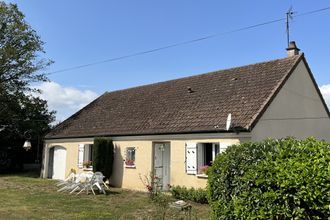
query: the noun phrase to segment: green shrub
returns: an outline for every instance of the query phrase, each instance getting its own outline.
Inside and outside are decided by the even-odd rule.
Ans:
[[[171,193],[173,197],[177,199],[188,200],[203,204],[208,203],[207,198],[207,193],[206,189],[197,188],[199,189],[191,188],[189,188],[189,189],[183,186],[172,186],[171,189]]]
[[[208,197],[214,219],[326,219],[330,217],[330,144],[310,138],[302,141],[288,138],[280,140],[267,140],[257,143],[245,143],[229,147],[225,152],[216,158],[209,172],[208,185]]]
[[[108,179],[109,179],[112,173],[113,164],[114,156],[114,146],[112,140],[109,138],[96,138],[94,139],[93,152],[93,171],[96,172],[98,171],[103,173],[104,176]]]

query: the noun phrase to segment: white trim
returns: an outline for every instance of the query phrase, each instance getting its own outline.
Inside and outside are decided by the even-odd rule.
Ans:
[[[235,138],[236,139],[245,138],[250,139],[251,137],[251,133],[249,132],[242,132],[238,134],[234,133],[207,133],[185,134],[176,134],[166,135],[168,134],[160,135],[153,135],[131,136],[115,136],[111,137],[113,141],[119,141],[140,140],[146,140],[155,141],[159,140],[163,141],[170,140],[188,140],[209,139],[231,139]],[[81,138],[77,137],[78,138],[67,138],[51,139],[47,139],[46,138],[45,143],[53,143],[74,142],[93,142],[94,138],[94,137],[85,138]]]
[[[77,165],[79,169],[82,169],[83,168],[84,158],[84,150],[85,144],[78,144],[78,152]]]
[[[89,168],[84,167],[83,170],[84,171],[93,171],[93,167],[87,167]]]
[[[208,175],[204,174],[196,174],[196,177],[199,178],[207,179],[208,177]]]

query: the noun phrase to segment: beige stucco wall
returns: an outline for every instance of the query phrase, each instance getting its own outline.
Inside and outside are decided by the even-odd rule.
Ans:
[[[65,175],[67,176],[71,173],[71,169],[75,169],[78,173],[83,172],[85,172],[83,170],[78,168],[78,145],[81,144],[92,144],[94,140],[90,139],[89,140],[85,140],[67,141],[58,141],[50,142],[46,143],[44,151],[44,160],[43,164],[45,169],[42,172],[43,177],[47,177],[48,173],[48,162],[49,158],[48,157],[49,153],[49,149],[53,147],[60,146],[66,149],[66,168]]]
[[[140,179],[149,174],[152,170],[153,161],[152,158],[153,154],[152,149],[153,143],[157,143],[166,142],[170,143],[170,185],[183,185],[189,187],[200,187],[204,188],[206,185],[206,179],[197,177],[196,175],[189,175],[185,173],[185,142],[205,142],[203,143],[211,142],[218,142],[230,144],[236,144],[242,141],[238,139],[203,139],[181,140],[175,140],[167,139],[152,141],[115,141],[114,143],[117,149],[115,158],[113,175],[111,179],[111,183],[118,187],[140,190],[144,190],[145,189]],[[136,147],[136,168],[126,168],[123,161],[125,157],[125,151],[126,147]]]
[[[330,120],[313,84],[307,70],[305,65],[302,60],[282,88],[252,131],[252,141],[264,139],[268,137],[280,138],[284,137],[291,136],[301,139],[311,136],[321,139],[330,140]]]
[[[249,139],[238,138],[234,138],[230,139],[204,139],[182,140],[171,140],[171,164],[170,166],[171,170],[171,174],[170,185],[179,185],[188,187],[201,188],[206,188],[207,179],[198,177],[195,175],[189,175],[185,173],[185,142],[208,143],[213,143],[217,142],[224,143],[232,145],[233,144],[237,144],[241,142],[247,141]]]
[[[117,187],[139,190],[144,190],[144,186],[139,177],[144,178],[144,176],[148,176],[152,169],[152,141],[114,141],[115,149],[115,157],[114,162],[113,173],[111,179],[111,184]],[[136,168],[129,168],[125,167],[124,161],[126,156],[126,147],[135,147],[135,162]]]
[[[250,140],[249,135],[245,136],[240,136],[235,134],[231,137],[220,137],[222,134],[218,134],[219,137],[209,138],[192,138],[192,136],[185,138],[181,135],[179,139],[174,137],[161,139],[161,136],[153,140],[151,136],[146,140],[122,140],[126,138],[121,138],[121,140],[114,140],[115,150],[115,154],[113,174],[111,178],[111,184],[117,187],[138,190],[145,190],[144,186],[140,180],[140,176],[148,175],[152,169],[153,163],[152,157],[153,153],[153,143],[170,142],[170,185],[183,185],[189,187],[205,187],[207,180],[203,178],[200,178],[195,175],[188,175],[185,171],[185,143],[188,142],[204,143],[213,142],[217,142],[229,144],[235,144]],[[69,140],[47,140],[45,152],[48,152],[49,148],[56,146],[61,146],[67,149],[66,170],[66,176],[70,173],[71,168],[75,169],[79,172],[83,172],[83,170],[78,168],[78,144],[89,144],[93,143],[93,139],[71,139]],[[136,168],[126,168],[124,163],[126,147],[136,147]],[[48,156],[44,156],[44,162],[45,168],[42,176],[47,177]]]

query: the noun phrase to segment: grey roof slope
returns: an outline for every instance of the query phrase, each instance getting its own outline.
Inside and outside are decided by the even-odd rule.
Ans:
[[[46,139],[77,137],[110,136],[131,135],[164,134],[207,132],[220,132],[225,130],[227,115],[231,112],[233,124],[247,131],[252,129],[269,104],[301,59],[304,59],[303,54],[295,56],[224,70],[178,79],[122,90],[111,92],[107,92],[60,124],[46,135]]]

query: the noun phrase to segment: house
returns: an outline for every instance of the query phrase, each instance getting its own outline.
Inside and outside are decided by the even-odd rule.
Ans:
[[[112,92],[107,92],[60,124],[46,135],[42,175],[46,178],[63,179],[73,169],[83,173],[83,163],[92,159],[93,138],[98,137],[112,137],[115,147],[114,168],[111,183],[118,187],[140,190],[144,188],[138,176],[148,175],[153,169],[161,179],[163,188],[167,189],[168,185],[184,185],[188,187],[204,187],[207,181],[202,173],[203,167],[209,166],[217,154],[222,152],[230,145],[248,141],[262,140],[268,137],[279,138],[290,136],[301,138],[312,136],[330,141],[330,124],[329,111],[314,79],[303,53],[299,55],[299,50],[292,41],[288,49],[288,57],[280,59],[163,82]]]

